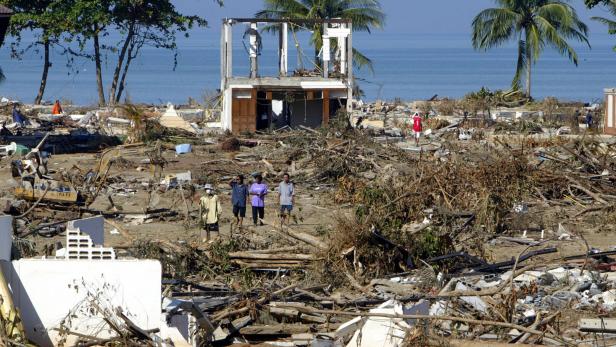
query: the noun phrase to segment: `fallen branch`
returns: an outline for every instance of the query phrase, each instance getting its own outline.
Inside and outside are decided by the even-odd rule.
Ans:
[[[383,313],[363,312],[354,312],[334,310],[325,310],[315,309],[307,307],[289,306],[290,307],[304,313],[316,314],[335,315],[358,317],[375,317],[397,319],[407,320],[411,319],[418,320],[436,320],[460,322],[472,325],[495,326],[520,330],[518,331],[540,336],[548,336],[565,344],[572,345],[565,341],[560,337],[545,333],[545,332],[515,324],[504,322],[484,320],[480,320],[460,317],[450,316],[414,315],[403,315]],[[280,304],[279,307],[285,307],[285,304]]]

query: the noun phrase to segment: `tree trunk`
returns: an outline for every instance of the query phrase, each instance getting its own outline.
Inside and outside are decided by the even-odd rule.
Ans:
[[[112,83],[111,89],[109,95],[109,102],[114,105],[116,98],[116,93],[118,86],[120,75],[126,54],[131,41],[134,35],[134,24],[131,24],[128,31],[126,39],[123,45],[118,58],[118,62],[115,68]]]
[[[527,38],[526,44],[527,46],[526,51],[527,69],[526,74],[527,72],[526,83],[526,96],[529,100],[530,99],[532,98],[531,93],[531,76],[532,76],[531,72],[533,63],[532,61],[531,48],[528,43],[528,39]]]
[[[44,45],[44,66],[40,84],[39,90],[34,103],[38,105],[41,104],[46,86],[48,75],[49,69],[51,65],[50,60],[50,44],[48,40],[45,40]]]
[[[103,84],[102,75],[102,69],[100,47],[98,29],[99,28],[95,28],[94,41],[95,60],[96,70],[96,79],[98,94],[99,102],[99,106],[103,106],[106,104]]]
[[[131,44],[127,54],[127,58],[119,85],[119,87],[115,101],[116,104],[120,102],[121,97],[125,88],[126,77],[129,69],[129,67],[132,61],[134,56],[133,54],[133,50],[135,46],[135,44]]]

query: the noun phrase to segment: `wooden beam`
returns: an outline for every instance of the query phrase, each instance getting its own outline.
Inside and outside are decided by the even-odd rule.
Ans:
[[[323,109],[322,126],[326,126],[329,124],[330,116],[330,107],[329,90],[326,89],[322,91],[323,99]]]
[[[265,325],[253,325],[240,329],[240,334],[245,335],[290,335],[303,333],[307,333],[315,331],[323,331],[327,332],[336,330],[341,325],[336,323],[334,324],[325,324],[321,325],[311,324],[287,324]]]

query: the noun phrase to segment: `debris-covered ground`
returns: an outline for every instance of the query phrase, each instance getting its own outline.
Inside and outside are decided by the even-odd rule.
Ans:
[[[15,155],[0,160],[1,193],[6,213],[16,216],[14,244],[22,257],[52,255],[58,241],[62,240],[66,221],[90,215],[105,216],[107,244],[123,256],[161,260],[163,267],[163,310],[184,311],[196,319],[199,345],[231,345],[260,344],[280,346],[476,346],[503,343],[559,345],[611,345],[616,338],[616,321],[610,319],[616,309],[616,150],[613,139],[595,135],[527,135],[528,125],[476,127],[457,119],[428,121],[433,128],[417,147],[398,130],[355,129],[342,122],[321,130],[301,129],[240,136],[170,132],[147,118],[127,131],[128,144],[93,153],[61,154],[48,157],[44,183],[59,182],[80,194],[78,203],[49,202],[45,199],[16,199],[14,188],[23,184],[11,168]],[[270,189],[263,226],[253,226],[249,210],[242,229],[233,223],[229,182],[238,173],[250,177],[261,172]],[[211,242],[202,242],[199,221],[199,199],[208,183],[222,199],[220,230]],[[286,172],[296,185],[296,205],[289,224],[280,224],[275,189]],[[191,143],[188,154],[174,146]],[[130,337],[131,343],[151,343],[136,337]],[[84,345],[98,342],[85,336]]]

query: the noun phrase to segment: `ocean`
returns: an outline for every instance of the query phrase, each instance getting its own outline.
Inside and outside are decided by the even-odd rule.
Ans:
[[[478,52],[472,49],[469,34],[434,35],[396,34],[377,32],[372,34],[358,33],[354,35],[354,46],[374,61],[374,74],[365,69],[359,74],[366,101],[399,99],[406,100],[428,99],[433,96],[458,98],[483,87],[493,89],[508,89],[514,72],[517,52],[512,44],[486,52]],[[127,94],[132,102],[157,103],[186,103],[189,97],[198,100],[220,88],[219,47],[219,33],[213,30],[193,34],[189,39],[181,38],[178,42],[177,68],[173,67],[173,54],[168,51],[146,47],[132,66],[128,77]],[[616,43],[616,37],[596,33],[592,38],[592,50],[576,44],[581,63],[577,67],[548,47],[534,68],[533,81],[533,97],[538,98],[554,96],[562,99],[589,102],[602,101],[604,88],[616,87],[616,53],[612,48]],[[97,100],[93,62],[78,58],[69,69],[67,59],[55,51],[44,100],[65,99],[81,105],[95,104]],[[37,94],[42,68],[42,56],[31,50],[21,61],[10,58],[10,38],[0,50],[0,64],[7,78],[0,86],[0,96],[31,103]],[[277,39],[265,34],[263,52],[259,58],[261,75],[275,74],[277,61],[276,51]],[[301,35],[297,40],[304,49],[298,52],[290,34],[290,69],[301,66],[309,67],[313,51],[307,44],[307,35]],[[235,75],[248,75],[248,59],[242,40],[242,32],[235,31],[234,47]],[[108,88],[116,57],[110,54],[105,60],[104,76]],[[109,43],[118,38],[111,37]]]

